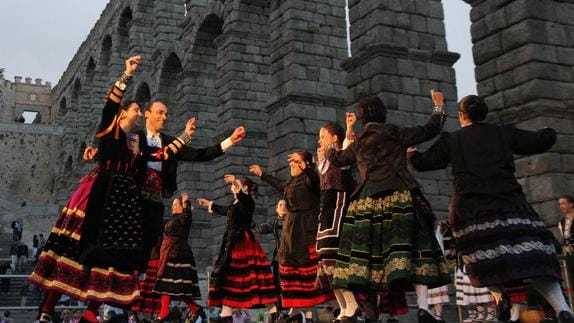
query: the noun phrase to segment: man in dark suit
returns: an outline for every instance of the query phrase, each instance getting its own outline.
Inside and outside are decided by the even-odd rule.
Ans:
[[[161,241],[163,230],[163,218],[164,208],[163,199],[171,197],[177,189],[177,171],[178,161],[199,162],[210,161],[222,155],[234,145],[239,142],[245,137],[246,133],[244,127],[237,127],[231,136],[220,143],[210,147],[202,148],[194,148],[190,146],[183,146],[176,155],[178,159],[169,159],[165,161],[143,161],[147,165],[140,165],[140,169],[145,169],[144,173],[141,177],[141,183],[143,199],[144,225],[144,246],[149,253],[155,244]],[[145,120],[145,129],[136,132],[139,139],[140,152],[151,148],[160,148],[172,142],[175,138],[162,132],[168,116],[168,108],[164,103],[156,101],[148,104],[145,108],[144,114]],[[87,147],[83,159],[92,160],[97,152],[97,148]]]

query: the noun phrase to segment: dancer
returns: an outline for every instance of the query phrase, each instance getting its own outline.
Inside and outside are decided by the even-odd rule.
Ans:
[[[574,253],[574,234],[572,234],[572,224],[574,221],[574,197],[568,195],[564,195],[559,198],[559,207],[564,216],[563,217],[558,224],[559,230],[563,239],[563,248],[564,252],[570,256]]]
[[[281,241],[281,234],[283,226],[283,222],[287,213],[286,203],[284,199],[279,199],[276,205],[276,217],[272,220],[266,223],[259,224],[255,226],[254,231],[261,234],[273,234],[275,241],[275,245],[271,264],[273,272],[273,280],[276,287],[277,291],[280,291],[279,265],[278,258],[278,253]],[[281,304],[280,299],[277,303],[278,311],[279,313],[281,310]]]
[[[359,306],[352,291],[345,289],[334,289],[331,283],[335,266],[340,234],[342,217],[346,213],[350,195],[353,191],[355,185],[350,167],[341,168],[333,167],[325,157],[325,152],[331,144],[337,152],[342,149],[345,138],[353,136],[352,129],[356,119],[355,115],[347,113],[347,126],[348,136],[340,125],[333,123],[327,123],[322,126],[319,133],[318,166],[320,175],[321,197],[319,216],[319,225],[317,236],[316,250],[320,257],[318,272],[318,282],[323,289],[332,290],[335,296],[340,309],[340,313],[337,319],[356,318],[359,312]]]
[[[216,260],[210,280],[208,306],[222,306],[221,319],[225,322],[232,322],[233,308],[253,308],[267,306],[270,314],[276,318],[277,314],[277,308],[274,304],[277,300],[277,290],[273,283],[273,277],[270,266],[265,254],[251,230],[252,220],[255,204],[253,197],[257,195],[257,186],[250,180],[246,178],[237,179],[232,175],[225,175],[224,179],[230,186],[234,196],[234,202],[228,206],[221,206],[202,198],[198,198],[198,204],[208,208],[209,213],[216,213],[227,217],[226,231],[223,238],[219,254]]]
[[[452,164],[453,192],[451,216],[451,225],[457,249],[461,254],[472,285],[478,287],[488,287],[498,302],[505,287],[512,283],[528,281],[545,297],[559,315],[560,322],[574,322],[574,317],[564,298],[559,282],[562,278],[557,257],[554,237],[527,201],[515,176],[514,154],[529,155],[543,152],[551,148],[556,140],[556,132],[548,128],[535,132],[517,129],[513,127],[492,125],[484,122],[488,112],[488,106],[480,96],[468,95],[459,102],[459,118],[462,128],[452,133],[443,133],[438,141],[424,153],[414,151],[410,159],[413,166],[420,171],[442,169]],[[510,321],[518,321],[516,314]]]
[[[438,287],[447,284],[450,280],[449,270],[434,234],[434,216],[429,204],[420,191],[419,185],[407,168],[406,155],[407,147],[430,140],[440,132],[445,118],[443,95],[439,92],[433,92],[432,96],[435,107],[427,125],[408,128],[402,128],[386,122],[386,107],[377,95],[365,98],[358,105],[357,114],[363,125],[363,130],[348,148],[340,151],[329,149],[326,154],[327,159],[334,167],[344,167],[357,163],[362,183],[352,195],[348,211],[344,217],[333,283],[335,287],[366,292],[389,289],[397,291],[416,290],[419,322],[437,322],[429,311],[427,299],[428,288]]]
[[[62,293],[84,302],[89,301],[88,307],[83,316],[84,322],[96,322],[97,310],[102,302],[124,305],[132,302],[139,296],[137,268],[145,257],[143,253],[143,220],[141,212],[141,193],[135,179],[138,169],[138,158],[161,160],[170,158],[191,139],[195,126],[195,119],[188,120],[184,133],[163,149],[139,152],[137,141],[130,133],[141,114],[138,105],[132,102],[121,102],[128,83],[141,61],[141,56],[134,56],[127,60],[124,74],[108,93],[99,128],[99,154],[98,167],[82,178],[79,186],[66,205],[57,220],[39,258],[36,268],[30,277],[30,281],[44,289],[45,294],[40,311],[40,322],[49,322],[55,305]]]
[[[439,323],[444,323],[444,319],[442,318],[443,308],[443,304],[449,304],[450,300],[448,292],[449,290],[448,285],[446,285],[428,290],[428,301],[431,311]],[[442,220],[437,223],[436,235],[435,235],[440,245],[448,264],[450,264],[452,259],[454,261],[455,256],[453,251],[452,240],[452,236],[450,231],[450,227],[447,221]]]
[[[281,299],[283,308],[290,308],[288,320],[303,322],[310,313],[305,313],[307,308],[326,302],[334,298],[332,292],[323,290],[315,285],[317,274],[319,256],[316,251],[316,241],[320,200],[320,180],[313,163],[313,155],[305,151],[297,151],[289,155],[289,161],[291,180],[285,181],[263,172],[259,165],[252,165],[249,170],[276,189],[282,192],[287,205],[287,213],[284,222],[279,253],[279,271],[281,283]]]
[[[161,246],[159,266],[157,274],[157,280],[153,292],[161,295],[161,309],[158,320],[163,320],[169,313],[169,305],[172,298],[175,298],[184,301],[188,306],[193,314],[196,314],[202,309],[193,301],[201,298],[198,282],[198,277],[194,257],[191,249],[188,243],[188,238],[192,222],[192,217],[191,206],[188,201],[188,196],[185,192],[179,197],[174,199],[172,206],[172,218],[168,220],[164,227],[164,236]]]

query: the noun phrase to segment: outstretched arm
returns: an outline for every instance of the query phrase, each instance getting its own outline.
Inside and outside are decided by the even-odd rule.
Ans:
[[[120,109],[120,104],[130,80],[141,62],[141,58],[140,54],[135,56],[131,57],[125,61],[125,69],[122,76],[112,87],[109,91],[106,97],[105,105],[103,110],[101,119],[96,136],[96,138],[99,138],[112,131],[112,130],[118,121],[118,117]]]
[[[513,145],[514,153],[521,155],[529,155],[542,153],[550,149],[555,143],[557,139],[557,135],[555,130],[550,128],[545,128],[538,131],[530,131],[514,128],[512,143]]]
[[[281,192],[284,192],[288,182],[271,175],[263,172],[259,165],[251,165],[248,171],[258,176],[264,181],[276,189]]]
[[[177,156],[178,160],[187,161],[197,161],[201,162],[206,161],[210,161],[222,155],[227,151],[234,145],[240,142],[246,136],[246,132],[244,127],[239,127],[234,130],[231,136],[220,143],[216,145],[210,147],[202,148],[195,148],[188,146],[184,146],[180,151]]]
[[[431,90],[432,99],[435,106],[434,107],[431,116],[425,125],[412,127],[402,128],[399,129],[399,140],[403,145],[405,147],[410,147],[427,141],[433,138],[441,132],[446,117],[446,113],[444,107],[444,98],[443,93]]]
[[[448,136],[448,133],[443,133],[437,142],[432,145],[428,150],[422,153],[415,150],[410,157],[410,161],[413,167],[418,171],[428,171],[432,170],[443,169],[447,167],[450,160],[450,151],[447,140]]]

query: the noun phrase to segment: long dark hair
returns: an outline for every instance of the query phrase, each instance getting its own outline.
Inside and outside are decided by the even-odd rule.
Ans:
[[[258,191],[258,184],[257,184],[248,178],[244,177],[238,179],[242,186],[246,186],[247,187],[247,191],[246,193],[250,195],[254,198],[258,198],[260,195]]]
[[[303,160],[307,165],[307,167],[314,167],[315,165],[313,161],[313,156],[310,152],[303,150],[297,150],[292,153],[297,154],[303,159]]]
[[[345,131],[342,126],[336,123],[330,122],[326,122],[321,128],[326,130],[332,135],[336,135],[337,137],[337,143],[342,144],[345,138]]]
[[[571,195],[563,195],[558,199],[566,199],[569,203],[574,205],[574,197]]]
[[[357,108],[357,116],[362,122],[363,126],[369,122],[386,123],[387,109],[382,100],[377,96],[367,96],[360,101]]]

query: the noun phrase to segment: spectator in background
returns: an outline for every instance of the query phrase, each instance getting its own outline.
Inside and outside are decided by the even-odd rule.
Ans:
[[[32,257],[34,262],[36,261],[37,257],[39,244],[39,240],[37,235],[34,235],[33,238],[32,247],[33,245]]]
[[[14,241],[21,241],[22,237],[23,229],[23,220],[20,218],[18,218],[15,222],[15,228],[16,238],[18,238]]]
[[[68,310],[63,310],[61,314],[61,322],[64,323],[73,323],[72,316],[71,312]]]
[[[12,271],[15,272],[16,270],[18,258],[17,253],[18,255],[18,249],[19,243],[16,241],[11,245],[9,254],[11,259],[11,263]]]
[[[79,310],[75,310],[73,313],[73,317],[72,322],[75,323],[79,323],[82,317],[82,312]]]
[[[41,250],[43,248],[46,243],[46,241],[43,234],[41,232],[39,235],[39,250]]]
[[[20,243],[17,249],[17,271],[19,272],[23,272],[24,268],[24,264],[26,263],[29,256],[29,252],[28,247],[25,243]]]
[[[10,264],[11,263],[4,263],[0,268],[0,273],[4,275],[11,275],[13,272],[13,270]],[[0,292],[9,292],[10,286],[10,278],[5,278],[5,277],[1,279],[1,287]]]
[[[11,317],[11,312],[7,310],[7,311],[4,312],[4,317],[1,323],[15,323],[15,322]]]

